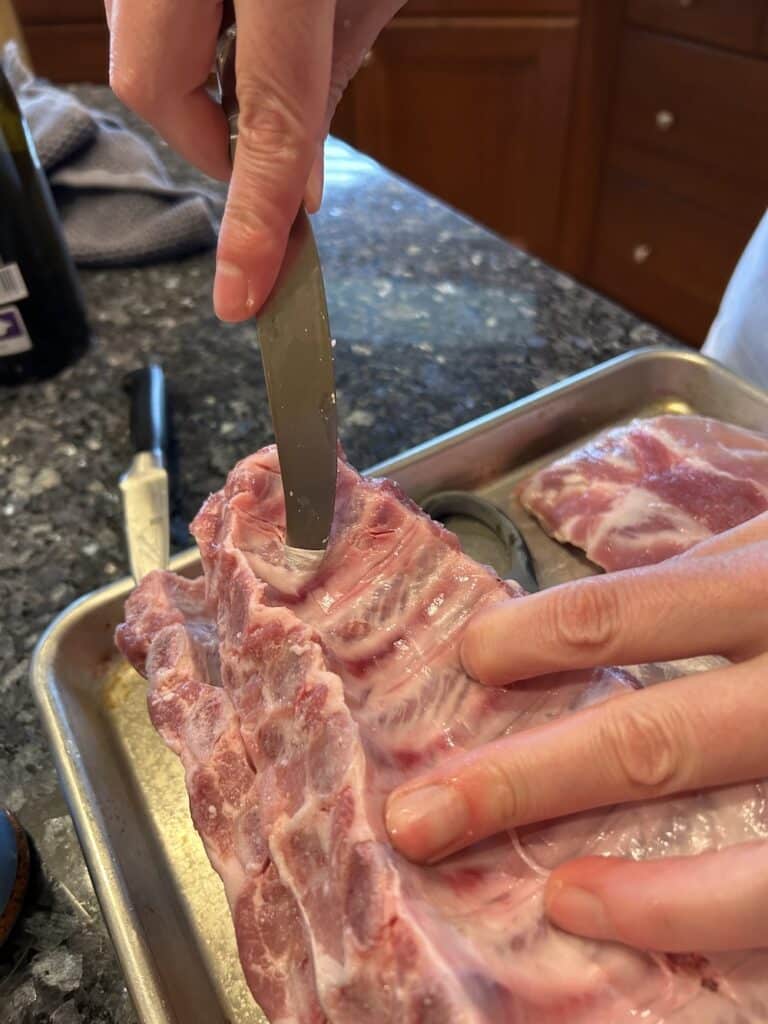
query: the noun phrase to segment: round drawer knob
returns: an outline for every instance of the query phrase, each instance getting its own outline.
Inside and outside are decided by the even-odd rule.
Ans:
[[[373,63],[374,59],[374,53],[372,49],[366,52],[361,61],[360,66],[362,68],[367,68]]]
[[[632,251],[632,258],[635,263],[642,264],[646,262],[652,253],[652,249],[650,245],[644,244],[637,244]]]
[[[675,125],[675,115],[669,110],[663,109],[656,112],[655,117],[655,124],[658,130],[664,132],[668,131]]]

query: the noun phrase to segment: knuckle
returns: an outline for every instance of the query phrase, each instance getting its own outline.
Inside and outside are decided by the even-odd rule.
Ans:
[[[616,706],[608,715],[602,731],[601,754],[619,775],[619,781],[634,791],[671,791],[683,787],[692,776],[691,766],[686,752],[690,747],[686,741],[688,729],[684,716],[672,706],[662,709],[652,709],[629,705],[641,703],[630,698],[620,702],[624,707]]]
[[[230,243],[242,243],[250,246],[267,247],[285,231],[286,219],[281,213],[276,203],[271,201],[265,191],[259,197],[258,208],[254,202],[242,201],[232,195],[228,201],[226,209],[226,227],[221,233],[225,233]]]
[[[488,636],[490,625],[487,619],[480,616],[471,621],[466,630],[461,645],[461,657],[463,665],[472,678],[482,681],[487,681],[492,678],[495,665],[493,654],[493,647],[488,642]]]
[[[148,87],[146,81],[134,74],[116,65],[111,65],[109,72],[109,83],[112,90],[119,100],[140,116],[144,116],[150,112],[153,104],[151,91]]]
[[[279,159],[281,163],[296,164],[311,141],[300,110],[287,98],[262,83],[252,81],[238,89],[239,116],[238,121],[239,141],[251,152],[262,153],[272,159]]]
[[[484,790],[489,803],[488,810],[494,826],[500,828],[522,824],[530,820],[530,798],[525,785],[522,772],[514,772],[504,759],[491,757],[486,761],[485,768]]]
[[[607,651],[620,632],[620,616],[619,605],[614,589],[600,580],[588,580],[551,592],[550,613],[551,632],[556,642],[563,648],[596,651]]]

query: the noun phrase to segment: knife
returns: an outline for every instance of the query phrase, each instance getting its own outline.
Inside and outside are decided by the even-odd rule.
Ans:
[[[302,205],[290,230],[285,256],[275,284],[257,319],[257,330],[281,471],[286,513],[286,546],[296,554],[307,553],[321,559],[328,543],[334,511],[337,469],[337,418],[333,352],[322,271],[309,217]],[[225,3],[217,56],[217,74],[222,105],[229,124],[230,155],[233,159],[238,135],[238,107],[235,89],[235,66],[236,30],[231,3]]]
[[[128,375],[124,384],[130,396],[130,429],[134,457],[130,468],[120,480],[123,504],[124,522],[131,572],[137,584],[149,571],[166,568],[169,558],[169,494],[167,464],[168,433],[167,424],[167,403],[164,374],[160,365],[151,364]]]

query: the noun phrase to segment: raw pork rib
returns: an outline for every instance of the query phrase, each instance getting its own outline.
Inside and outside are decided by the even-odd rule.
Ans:
[[[636,420],[629,425],[602,433],[593,441],[536,473],[521,492],[521,502],[557,540],[582,548],[591,560],[609,571],[654,563],[683,552],[699,541],[740,524],[768,509],[768,436],[703,417],[665,415],[654,419]]]
[[[768,836],[768,801],[761,783],[587,814],[496,837],[431,868],[409,864],[389,845],[383,823],[383,804],[392,787],[450,755],[583,707],[640,682],[623,672],[572,673],[500,691],[482,687],[463,675],[456,651],[469,614],[510,594],[508,587],[462,554],[454,538],[416,509],[391,483],[365,480],[341,462],[334,530],[325,562],[315,576],[286,562],[282,490],[276,453],[268,448],[237,465],[223,491],[209,498],[192,526],[204,561],[205,580],[188,581],[166,573],[150,574],[130,597],[117,643],[150,682],[149,709],[155,727],[183,762],[193,819],[227,891],[246,979],[273,1024],[645,1024],[739,1024],[768,1020],[768,951],[716,957],[666,957],[571,937],[550,926],[542,914],[542,892],[549,869],[576,854],[619,852],[637,857],[689,853]]]

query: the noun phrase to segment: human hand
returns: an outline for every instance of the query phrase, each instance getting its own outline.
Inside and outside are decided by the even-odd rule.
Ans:
[[[284,253],[288,234],[303,197],[311,213],[320,207],[323,185],[323,143],[340,97],[379,33],[406,0],[241,0],[235,3],[238,29],[236,72],[239,109],[239,134],[228,199],[219,239],[214,296],[215,311],[223,320],[240,321],[257,312],[272,288]],[[222,18],[222,0],[104,0],[110,29],[110,84],[120,99],[156,128],[172,147],[209,175],[225,180],[230,178],[227,123],[222,111],[206,90]]]
[[[731,665],[611,699],[567,717],[514,735],[440,764],[434,771],[397,789],[388,800],[387,824],[393,843],[410,859],[431,862],[501,830],[594,808],[768,776],[768,513],[657,566],[591,578],[504,603],[476,617],[466,631],[462,652],[465,667],[476,678],[494,687],[566,669],[645,663],[708,654],[729,657]],[[672,952],[768,947],[768,842],[755,842],[693,857],[637,862],[615,857],[584,857],[562,865],[548,878],[544,901],[549,917],[564,929],[591,937]],[[420,803],[415,793],[425,785],[434,786]]]

